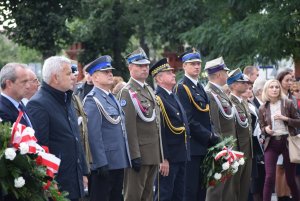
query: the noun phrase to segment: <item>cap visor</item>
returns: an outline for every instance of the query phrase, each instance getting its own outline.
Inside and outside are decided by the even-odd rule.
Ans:
[[[134,61],[131,63],[140,65],[143,64],[150,64],[150,61],[146,59],[141,59],[143,60]]]
[[[200,59],[191,59],[193,60],[189,60],[185,61],[185,63],[196,62],[202,62],[202,60]]]
[[[116,69],[115,68],[111,66],[109,67],[100,69],[100,71],[112,70]]]

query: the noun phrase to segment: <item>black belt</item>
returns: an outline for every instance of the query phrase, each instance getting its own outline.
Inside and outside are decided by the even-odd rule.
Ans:
[[[275,140],[280,140],[285,138],[289,135],[280,135],[278,136],[272,136],[271,138]]]

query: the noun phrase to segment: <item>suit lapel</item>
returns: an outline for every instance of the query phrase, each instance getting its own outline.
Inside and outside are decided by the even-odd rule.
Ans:
[[[100,96],[105,100],[106,100],[107,104],[108,104],[115,108],[119,110],[119,109],[116,103],[102,90],[96,87],[95,87]]]
[[[1,96],[1,101],[6,107],[9,111],[6,112],[9,113],[12,118],[12,120],[13,118],[15,122],[19,114],[19,110],[15,107],[13,103],[5,97],[1,95],[0,98]],[[25,118],[24,113],[21,119],[20,123],[26,125],[26,126],[30,126],[30,125]]]
[[[5,97],[1,95],[1,101],[12,113],[13,114],[16,116],[18,116],[19,111],[18,110],[13,104],[12,102]]]
[[[159,86],[158,85],[156,92],[157,90],[157,96],[158,94],[161,98],[162,96],[164,100],[169,104],[176,108],[178,107],[176,102],[172,96],[171,95],[170,96],[168,92]]]
[[[231,95],[231,99],[232,101],[235,105],[237,107],[241,110],[244,111],[245,110],[243,106],[242,108],[242,103],[233,95]]]
[[[183,82],[183,83],[187,85],[190,90],[192,94],[200,95],[205,102],[207,103],[208,102],[208,98],[204,89],[203,86],[199,83],[200,86],[195,85],[190,79],[185,76]]]
[[[231,103],[229,97],[221,90],[213,84],[211,84],[210,82],[208,83],[210,88],[213,92],[229,102],[230,103]]]
[[[137,83],[137,82],[132,79],[130,79],[129,82],[131,86],[137,93],[146,98],[150,101],[153,102],[153,100],[150,94],[150,91],[148,89],[149,86],[145,83],[145,88],[144,88]]]

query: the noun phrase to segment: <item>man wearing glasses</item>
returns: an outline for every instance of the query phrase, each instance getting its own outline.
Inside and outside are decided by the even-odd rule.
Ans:
[[[39,89],[40,83],[34,71],[29,68],[26,69],[28,75],[29,81],[28,79],[29,86],[28,90],[25,95],[23,99],[22,98],[22,102],[23,102],[25,106],[29,100],[37,91]]]

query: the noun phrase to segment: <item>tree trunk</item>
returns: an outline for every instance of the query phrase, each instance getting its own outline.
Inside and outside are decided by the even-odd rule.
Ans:
[[[300,57],[296,57],[295,59],[294,57],[295,69],[295,76],[296,80],[300,80]]]

